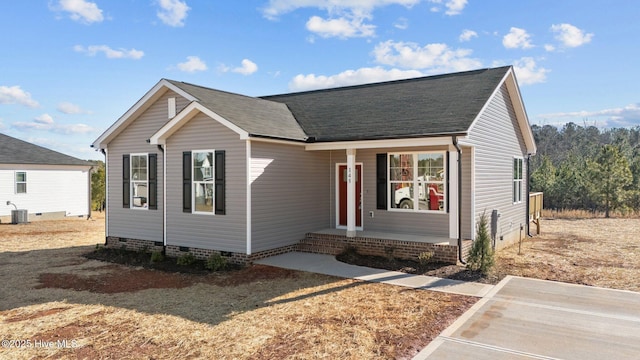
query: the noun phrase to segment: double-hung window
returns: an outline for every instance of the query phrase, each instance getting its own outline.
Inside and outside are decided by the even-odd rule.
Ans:
[[[514,158],[513,161],[513,203],[521,203],[523,194],[523,158]]]
[[[195,213],[214,213],[214,195],[215,191],[214,166],[214,150],[204,150],[200,151],[192,151],[192,176],[193,182],[192,186],[193,190],[192,197],[193,208]]]
[[[149,193],[148,188],[148,154],[132,154],[130,157],[131,171],[130,169],[131,179],[130,185],[131,187],[131,208],[146,209],[148,208]]]
[[[19,171],[15,173],[15,193],[18,194],[27,193],[27,176],[26,172],[23,171]]]
[[[402,209],[410,211],[445,211],[445,182],[446,176],[445,159],[445,152],[427,152],[423,153],[397,153],[388,155],[388,163],[389,209]]]

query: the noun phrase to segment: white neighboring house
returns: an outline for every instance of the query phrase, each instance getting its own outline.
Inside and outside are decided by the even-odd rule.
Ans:
[[[41,219],[49,219],[73,216],[77,217],[90,216],[91,212],[91,169],[94,164],[2,134],[0,134],[0,221],[4,223],[11,221],[11,211],[15,209],[14,203],[18,209],[27,209],[29,221]]]

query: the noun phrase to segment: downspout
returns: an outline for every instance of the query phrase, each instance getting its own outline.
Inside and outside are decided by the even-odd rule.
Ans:
[[[531,176],[530,169],[530,162],[531,154],[529,153],[527,154],[526,167],[527,165],[526,174],[526,180],[527,178],[526,187],[526,223],[525,221],[526,226],[526,230],[527,236],[532,237],[530,230],[529,214],[530,210],[530,174]]]
[[[457,198],[458,204],[457,208],[458,216],[458,259],[461,264],[466,265],[466,262],[463,257],[462,242],[462,154],[461,149],[459,145],[457,136],[452,136],[452,141],[457,151],[458,157],[457,161],[458,169],[457,174],[458,178],[457,183],[458,196]]]
[[[163,172],[163,184],[162,189],[163,195],[162,210],[163,208],[162,226],[163,232],[162,230],[163,251],[162,251],[164,255],[166,252],[166,158],[165,149],[158,143],[157,148],[162,152],[163,158],[162,162]],[[156,165],[156,172],[157,170],[157,163]],[[157,184],[156,186],[156,192],[157,190]]]

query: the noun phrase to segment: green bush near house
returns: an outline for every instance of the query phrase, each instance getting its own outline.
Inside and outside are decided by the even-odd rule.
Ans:
[[[479,222],[475,241],[474,241],[467,260],[467,267],[474,271],[480,271],[481,273],[486,275],[490,271],[494,264],[494,253],[491,244],[491,239],[489,233],[486,213],[483,213]]]
[[[152,252],[150,260],[151,263],[156,263],[163,262],[165,259],[164,255],[159,251],[155,251],[153,252]]]
[[[215,253],[208,257],[205,266],[208,270],[215,271],[223,270],[227,268],[227,260],[219,254]]]
[[[189,253],[187,253],[177,258],[176,264],[186,266],[192,265],[197,261],[193,254]]]

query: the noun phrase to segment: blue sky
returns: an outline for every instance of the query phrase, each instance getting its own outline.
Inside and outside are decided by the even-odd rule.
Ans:
[[[637,1],[563,0],[264,0],[242,1],[179,0],[30,0],[26,1],[3,1],[0,10],[1,51],[0,56],[0,132],[84,159],[103,159],[89,145],[162,78],[185,81],[222,90],[255,96],[365,83],[513,64],[531,124],[562,126],[565,122],[610,127],[640,126],[640,40],[640,5]]]

